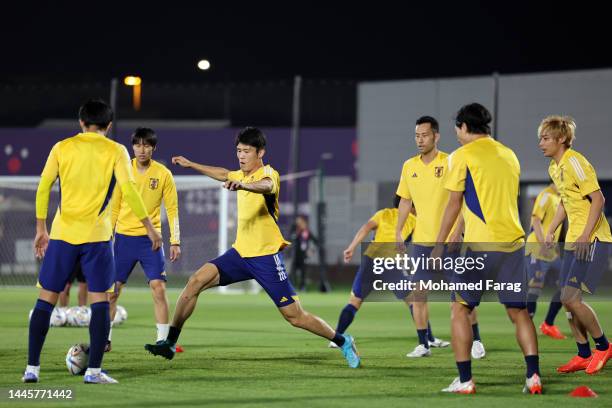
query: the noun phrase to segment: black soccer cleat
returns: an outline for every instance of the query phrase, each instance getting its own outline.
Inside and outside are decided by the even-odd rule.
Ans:
[[[172,360],[176,352],[176,345],[172,344],[166,340],[161,340],[154,344],[145,344],[144,348],[152,354],[155,355],[161,356],[169,360]]]

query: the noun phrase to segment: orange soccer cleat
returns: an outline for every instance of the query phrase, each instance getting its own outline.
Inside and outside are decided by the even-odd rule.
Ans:
[[[176,344],[175,348],[176,353],[180,353],[184,352],[183,348],[180,345]]]
[[[543,322],[540,326],[540,330],[542,334],[552,338],[561,340],[566,339],[566,336],[564,336],[556,325],[549,325],[545,322]]]
[[[588,375],[596,374],[603,369],[607,362],[612,356],[612,344],[610,344],[607,350],[603,351],[595,350],[593,352],[592,358],[585,371]]]
[[[570,373],[578,371],[585,370],[589,365],[591,361],[593,356],[586,358],[581,357],[576,355],[567,363],[557,368],[557,372],[562,373]]]

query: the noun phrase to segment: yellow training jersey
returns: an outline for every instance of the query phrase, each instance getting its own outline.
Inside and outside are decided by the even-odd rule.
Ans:
[[[233,246],[242,257],[254,257],[273,254],[277,253],[289,244],[283,237],[278,225],[279,211],[278,201],[280,188],[280,175],[270,165],[265,165],[247,177],[242,170],[228,172],[228,180],[237,181],[244,183],[252,183],[267,178],[271,179],[273,183],[273,189],[271,193],[265,195],[241,190],[237,191],[237,213],[238,222],[236,239]]]
[[[398,220],[398,208],[386,208],[376,212],[370,220],[377,224],[374,239],[364,254],[372,258],[377,257],[394,257],[397,252],[395,245],[396,240],[395,235],[395,231]],[[402,229],[402,237],[404,241],[414,232],[417,219],[414,214],[410,213]]]
[[[155,228],[161,233],[161,207],[163,199],[169,225],[171,245],[180,244],[180,233],[178,211],[178,198],[175,184],[172,174],[169,169],[159,162],[151,160],[150,165],[143,174],[138,170],[136,160],[132,159],[131,165],[136,184],[136,188],[143,200],[148,213]],[[143,236],[148,234],[140,219],[133,212],[127,203],[122,198],[122,192],[116,188],[112,198],[112,223],[117,233],[132,236]]]
[[[378,242],[393,243],[396,241],[395,234],[395,230],[398,220],[398,208],[386,208],[376,212],[369,221],[374,221],[377,225],[373,242],[380,243]],[[414,214],[410,213],[402,229],[402,237],[404,242],[415,229],[415,226],[418,222],[418,218]]]
[[[75,245],[92,242],[110,241],[112,235],[111,214],[109,203],[116,183],[121,188],[136,213],[142,219],[148,216],[142,200],[134,188],[134,180],[126,148],[98,133],[82,133],[61,141],[53,146],[42,173],[36,197],[36,213],[38,219],[46,219],[47,215],[50,190],[55,180],[59,178],[60,192],[60,203],[53,221],[50,235],[51,239],[61,240]]]
[[[559,195],[555,189],[549,186],[542,190],[537,196],[533,206],[532,215],[536,217],[541,221],[543,234],[546,234],[556,212],[561,199]],[[559,255],[558,248],[547,250],[542,248],[538,243],[537,237],[533,228],[527,238],[526,255],[534,254],[535,258],[546,261],[552,261]],[[561,224],[554,233],[554,242],[558,242],[561,231]]]
[[[573,249],[573,244],[582,233],[586,224],[591,205],[587,195],[600,189],[595,170],[583,155],[569,148],[564,154],[558,164],[552,159],[549,168],[549,174],[558,190],[569,222],[566,238],[566,249]],[[603,242],[612,242],[612,236],[608,222],[602,212],[591,234],[590,241],[597,239]]]
[[[448,190],[464,192],[464,208],[462,212],[465,222],[464,242],[491,243],[506,243],[523,244],[525,235],[520,223],[518,205],[520,166],[517,158],[512,150],[490,137],[483,137],[466,144],[459,148],[448,157],[448,165],[449,173],[445,182],[445,186]],[[516,251],[516,245],[498,245],[495,250],[506,251]]]
[[[448,202],[449,192],[444,187],[444,182],[447,174],[448,154],[440,151],[437,156],[428,164],[424,163],[419,155],[413,157],[404,163],[396,194],[405,199],[412,200],[417,213],[415,230],[412,241],[421,245],[434,245],[440,228],[445,208]]]

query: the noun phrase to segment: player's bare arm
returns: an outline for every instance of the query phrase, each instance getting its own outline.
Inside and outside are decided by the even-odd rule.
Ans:
[[[374,221],[370,219],[367,223],[363,224],[361,228],[357,232],[352,241],[349,245],[343,252],[343,258],[345,263],[349,263],[353,255],[355,249],[371,231],[376,229],[379,225]]]
[[[558,206],[554,217],[549,226],[548,230],[545,235],[544,241],[550,248],[554,243],[554,234],[559,225],[565,220],[566,216],[566,212],[562,202],[560,202]]]
[[[451,191],[450,194],[448,203],[446,207],[439,232],[436,241],[437,245],[432,251],[430,257],[433,258],[441,257],[444,247],[439,243],[443,244],[447,238],[460,213],[463,201],[463,191]]]
[[[194,169],[196,171],[200,173],[216,180],[224,182],[227,181],[229,170],[221,167],[209,166],[193,162],[183,156],[173,156],[172,159],[172,163],[176,165],[180,165],[181,167]]]
[[[231,191],[243,190],[259,194],[269,194],[273,192],[274,185],[272,180],[269,178],[265,178],[256,182],[248,183],[243,183],[239,181],[231,180],[226,180],[224,187]]]
[[[43,257],[48,246],[49,240],[49,235],[47,229],[46,223],[46,219],[36,219],[36,234],[34,242],[35,255],[39,260]]]
[[[586,224],[582,233],[576,239],[575,247],[576,251],[576,258],[580,260],[586,259],[590,250],[590,238],[602,212],[604,207],[605,199],[600,189],[589,194],[588,197],[590,200],[591,204]]]
[[[413,205],[412,200],[403,198],[401,198],[398,208],[398,221],[396,227],[396,243],[400,251],[405,251],[405,246],[404,242],[402,235],[403,228],[405,224]]]

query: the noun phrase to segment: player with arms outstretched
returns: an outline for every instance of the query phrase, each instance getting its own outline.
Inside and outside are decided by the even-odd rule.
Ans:
[[[335,332],[325,321],[303,309],[286,273],[281,251],[288,243],[283,237],[277,223],[279,215],[278,202],[280,183],[279,174],[269,165],[263,165],[266,143],[263,131],[253,127],[246,127],[238,133],[235,144],[240,170],[235,171],[194,163],[181,156],[172,158],[173,163],[195,170],[214,179],[224,182],[228,190],[237,192],[238,219],[237,236],[232,248],[220,256],[206,263],[192,275],[179,297],[167,339],[157,344],[148,344],[144,347],[153,354],[172,359],[175,353],[175,346],[184,323],[190,316],[195,308],[199,294],[208,288],[254,279],[264,288],[283,316],[292,326],[304,329],[334,342],[340,347],[351,368],[359,368],[360,360],[352,336]]]

